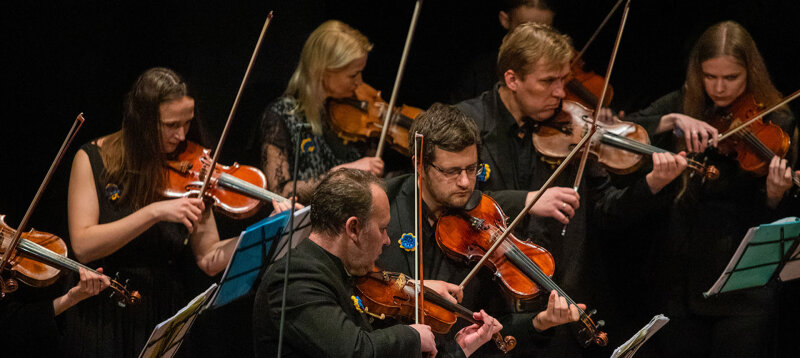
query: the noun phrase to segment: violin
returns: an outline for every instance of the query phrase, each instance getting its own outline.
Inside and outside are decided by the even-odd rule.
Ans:
[[[555,290],[570,304],[577,306],[580,315],[579,322],[582,326],[577,332],[581,344],[586,347],[592,342],[604,347],[608,340],[606,333],[599,330],[604,324],[603,320],[596,322],[590,317],[594,314],[594,310],[588,313],[578,307],[576,303],[558,286],[551,279],[554,269],[554,259],[548,251],[534,244],[517,239],[512,235],[508,235],[506,239],[492,255],[485,261],[500,282],[504,291],[513,297],[522,300],[531,300],[541,292],[539,285],[548,292]],[[490,197],[482,194],[481,199],[476,207],[468,211],[457,211],[444,215],[436,223],[435,236],[438,244],[443,251],[453,258],[464,261],[472,261],[480,258],[494,243],[495,239],[501,236],[506,227],[505,216],[498,204]]]
[[[571,76],[565,87],[566,93],[565,100],[574,101],[590,108],[596,108],[598,105],[598,99],[602,94],[605,78],[591,71],[584,71],[585,64],[582,59],[578,59],[572,62],[571,67]],[[607,93],[602,105],[604,107],[608,107],[613,97],[613,90],[610,85],[607,90]]]
[[[362,82],[356,89],[354,98],[330,99],[328,103],[329,124],[345,142],[365,141],[369,139],[380,137],[388,105],[380,96],[381,92]],[[386,140],[392,148],[405,155],[410,156],[408,145],[408,131],[414,119],[424,111],[418,108],[402,105],[393,109]]]
[[[769,164],[774,156],[784,157],[788,151],[790,144],[790,137],[784,132],[780,126],[761,118],[734,135],[722,140],[718,145],[718,150],[722,153],[729,156],[735,156],[739,165],[743,170],[759,176],[768,174]],[[749,118],[753,118],[765,107],[762,103],[758,103],[751,93],[745,93],[735,100],[726,110],[718,112],[708,123],[714,127],[721,133],[737,126]],[[794,184],[800,186],[800,181],[797,176],[793,174]]]
[[[265,201],[287,201],[288,199],[266,190],[267,183],[265,175],[255,167],[235,163],[231,166],[215,165],[214,172],[205,195],[213,199],[214,207],[226,215],[238,219],[246,218],[255,214]],[[190,141],[184,141],[185,149],[173,160],[168,160],[166,164],[168,176],[167,186],[163,193],[166,198],[177,198],[198,193],[207,174],[211,159],[209,155],[210,150]]]
[[[363,307],[357,304],[358,309],[371,316],[382,320],[387,317],[408,321],[412,320],[416,311],[416,285],[410,278],[403,274],[383,271],[373,268],[368,274],[355,279],[356,284],[355,291]],[[429,325],[432,331],[439,334],[447,334],[460,316],[462,318],[472,323],[479,323],[473,317],[473,312],[458,304],[452,303],[429,288],[424,287],[425,302],[422,314],[425,318],[425,324]],[[515,348],[517,341],[512,335],[504,337],[499,333],[495,333],[492,338],[498,347],[504,354]]]
[[[673,153],[649,144],[649,136],[645,129],[636,123],[621,121],[611,124],[605,124],[597,123],[598,129],[587,145],[591,154],[605,167],[616,174],[628,174],[638,169],[642,164],[643,155],[650,156],[654,153]],[[550,121],[541,124],[538,130],[534,132],[533,143],[538,152],[548,158],[563,159],[591,128],[592,112],[580,103],[564,100],[560,112]],[[720,173],[715,167],[706,165],[691,159],[687,159],[688,168],[697,172],[709,179],[717,179]]]
[[[106,276],[86,266],[67,258],[67,248],[63,240],[57,236],[49,233],[33,230],[22,234],[16,250],[8,264],[9,268],[5,268],[14,273],[15,278],[32,287],[44,287],[48,286],[56,281],[62,269],[79,272],[79,268],[101,275]],[[127,284],[123,285],[115,279],[110,279],[110,288],[114,291],[111,296],[122,307],[140,302],[142,296],[136,291],[128,291]],[[0,215],[0,235],[2,239],[2,245],[0,245],[0,255],[5,252],[15,231],[4,222],[5,215]]]

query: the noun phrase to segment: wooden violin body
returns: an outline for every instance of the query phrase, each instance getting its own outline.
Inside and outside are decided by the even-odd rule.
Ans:
[[[565,86],[566,93],[565,100],[578,102],[587,107],[592,108],[597,108],[599,98],[602,94],[603,87],[605,82],[605,78],[593,72],[584,70],[585,63],[580,59],[572,63],[571,68],[571,77]],[[613,89],[610,85],[602,106],[607,108],[613,98]]]
[[[408,322],[413,321],[416,311],[415,283],[402,273],[394,273],[373,269],[373,271],[363,276],[356,278],[356,292],[364,306],[363,310],[369,315],[382,319],[389,317]],[[464,307],[451,302],[440,296],[434,291],[425,287],[424,292],[425,302],[423,309],[424,320],[425,324],[430,326],[432,331],[439,334],[447,334],[456,322],[457,317],[461,317],[473,323],[477,323],[473,318],[473,313]],[[505,353],[514,349],[517,340],[511,336],[502,337],[499,333],[494,333],[493,339],[500,350]]]
[[[9,263],[9,270],[15,273],[15,278],[32,287],[45,287],[55,282],[63,269],[79,272],[79,267],[98,274],[98,272],[77,262],[67,258],[67,248],[63,240],[57,236],[49,233],[31,230],[22,234],[17,247]],[[127,284],[123,285],[114,279],[110,279],[110,287],[114,292],[113,297],[120,306],[124,307],[128,304],[137,304],[141,299],[141,295],[136,291],[131,291],[127,288]],[[15,231],[4,222],[5,215],[0,215],[0,237],[2,241],[0,247],[0,254],[4,254]]]
[[[766,121],[762,118],[750,124],[747,128],[720,142],[718,148],[723,154],[735,156],[741,168],[758,176],[763,176],[767,174],[771,159],[776,155],[782,157],[786,155],[790,146],[790,137],[776,124]],[[732,103],[727,111],[712,118],[709,123],[721,133],[725,132],[758,114],[764,108],[763,104],[758,103],[750,93],[745,93]]]
[[[384,118],[389,105],[380,97],[380,92],[363,82],[356,89],[356,98],[331,99],[328,104],[329,124],[345,142],[365,141],[369,139],[378,139],[381,134]],[[408,138],[408,131],[414,119],[424,111],[418,108],[403,105],[395,108],[392,114],[386,140],[392,148],[409,157]]]
[[[374,272],[356,279],[356,291],[371,314],[376,315],[382,315],[406,321],[412,321],[416,311],[414,285],[405,275],[396,273],[382,272]],[[446,310],[439,305],[426,302],[424,306],[424,323],[430,326],[432,331],[439,334],[446,334],[456,322],[457,318],[454,312]]]
[[[458,213],[454,215],[444,215],[436,223],[436,239],[441,249],[449,256],[457,260],[471,262],[479,260],[488,249],[502,233],[501,229],[505,227],[505,216],[497,203],[485,194],[478,206],[466,213]],[[532,280],[509,257],[523,255],[527,259],[536,264],[545,275],[552,276],[555,267],[552,255],[545,249],[528,242],[524,242],[509,235],[508,242],[502,246],[486,261],[497,274],[497,278],[506,292],[516,299],[529,300],[540,294],[538,285]]]
[[[60,270],[44,263],[23,255],[18,255],[19,251],[13,256],[9,263],[11,267],[11,271],[15,272],[15,277],[27,285],[34,287],[45,287],[55,282],[59,278]],[[22,240],[36,244],[66,259],[67,253],[67,248],[63,240],[57,236],[49,233],[33,230],[21,234]],[[8,226],[4,220],[6,215],[0,215],[0,232],[2,232],[2,245],[0,245],[0,253],[5,253],[14,229]]]
[[[592,156],[601,164],[610,171],[620,175],[628,174],[636,170],[642,165],[644,156],[650,157],[654,153],[664,153],[668,151],[649,144],[649,135],[643,127],[633,122],[618,121],[612,124],[605,124],[597,123],[598,128],[587,145]],[[533,134],[533,143],[535,147],[543,156],[556,160],[564,159],[574,147],[591,128],[592,113],[589,109],[579,103],[565,100],[562,104],[562,109],[551,122],[540,126],[539,130]],[[717,179],[720,173],[715,167],[706,165],[692,160],[688,160],[688,168],[710,179]]]
[[[553,158],[565,158],[574,147],[591,128],[592,112],[586,107],[576,102],[563,100],[562,109],[550,123],[541,126],[538,132],[534,134],[533,143],[537,150],[546,157]],[[627,174],[636,170],[642,163],[642,153],[620,148],[610,145],[605,145],[604,137],[613,136],[617,138],[624,138],[627,143],[637,147],[637,144],[649,145],[649,136],[644,128],[635,123],[619,121],[618,123],[608,125],[598,123],[598,130],[587,145],[593,157],[597,158],[598,162],[616,174]]]
[[[239,219],[249,217],[256,213],[264,201],[276,200],[283,201],[287,199],[266,190],[267,183],[265,175],[255,167],[235,163],[230,166],[216,165],[213,175],[206,192],[206,196],[212,198],[216,209],[229,216]],[[167,161],[168,183],[163,195],[169,198],[176,198],[198,193],[203,184],[211,159],[209,155],[210,150],[190,141],[186,141],[186,149],[174,160]]]
[[[533,298],[540,293],[539,285],[547,292],[555,290],[570,304],[578,305],[564,291],[551,280],[554,269],[554,261],[552,255],[544,249],[530,243],[525,243],[508,234],[505,240],[485,263],[493,269],[505,292],[509,293],[512,297],[525,300]],[[436,239],[442,249],[450,255],[463,260],[473,260],[480,257],[503,233],[506,227],[505,216],[497,203],[488,196],[483,195],[479,204],[472,210],[442,216],[436,223]],[[591,317],[593,313],[587,313],[578,307],[580,316],[579,321],[581,327],[577,332],[580,343],[586,347],[592,342],[604,347],[608,340],[606,333],[599,330],[604,324],[603,320],[596,322]]]

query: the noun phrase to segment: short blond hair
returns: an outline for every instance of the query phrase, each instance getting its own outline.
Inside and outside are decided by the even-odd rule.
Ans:
[[[522,80],[527,75],[534,71],[536,65],[543,60],[545,64],[552,66],[560,66],[564,64],[568,64],[574,55],[574,51],[571,39],[566,35],[560,33],[548,25],[537,23],[529,22],[518,26],[505,36],[499,50],[497,62],[497,73],[500,81],[504,83],[504,75],[507,70],[513,70]]]
[[[323,109],[325,97],[323,83],[325,71],[336,71],[342,69],[353,61],[366,55],[372,49],[372,45],[363,34],[344,23],[336,20],[329,20],[322,24],[313,31],[305,42],[298,65],[289,82],[285,94],[295,97],[297,101],[297,107],[295,111],[303,112],[307,121],[311,124],[313,133],[322,135],[322,124],[321,113]]]

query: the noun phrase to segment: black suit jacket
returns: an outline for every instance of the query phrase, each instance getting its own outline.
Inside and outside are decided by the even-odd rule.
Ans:
[[[285,356],[318,357],[417,357],[421,355],[419,334],[412,327],[400,325],[374,330],[365,315],[357,311],[353,302],[352,280],[346,272],[340,259],[326,251],[311,240],[305,240],[294,250],[290,261],[284,332]],[[280,319],[286,256],[266,270],[255,297],[253,329],[256,355],[262,357],[275,357],[277,330]]]

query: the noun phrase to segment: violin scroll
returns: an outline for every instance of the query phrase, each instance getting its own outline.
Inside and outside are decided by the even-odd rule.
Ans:
[[[606,346],[608,342],[608,338],[607,333],[599,330],[606,324],[602,319],[596,322],[591,317],[597,313],[596,309],[592,309],[579,320],[583,323],[582,327],[578,330],[578,340],[584,347],[589,346],[592,342],[600,346]]]
[[[131,291],[128,289],[129,279],[125,281],[125,283],[123,286],[119,281],[119,273],[117,273],[114,279],[110,281],[109,287],[112,291],[109,297],[117,301],[118,306],[125,307],[130,304],[130,305],[134,305],[138,304],[141,300],[141,294],[137,291]]]

